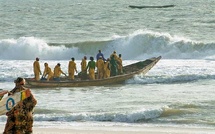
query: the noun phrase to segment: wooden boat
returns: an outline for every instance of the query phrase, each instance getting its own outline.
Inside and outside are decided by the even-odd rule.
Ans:
[[[26,86],[30,88],[40,88],[59,87],[77,87],[96,86],[100,86],[118,84],[122,83],[129,79],[130,79],[136,75],[141,74],[146,74],[161,58],[161,56],[157,57],[155,57],[134,63],[123,67],[123,71],[124,73],[120,75],[114,76],[108,77],[110,78],[92,80],[86,79],[88,80],[81,80],[77,75],[75,80],[64,79],[60,81],[36,81],[32,78],[25,78],[26,82]]]
[[[129,5],[130,8],[136,8],[140,9],[145,8],[165,8],[174,7],[176,5],[170,5],[156,6],[141,6]]]

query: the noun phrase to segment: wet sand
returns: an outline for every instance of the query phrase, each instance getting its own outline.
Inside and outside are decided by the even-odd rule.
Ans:
[[[73,127],[75,126],[68,128],[44,128],[34,127],[33,129],[33,133],[36,134],[213,134],[215,133],[215,129],[197,128],[187,128],[169,127],[143,127],[145,128],[139,127],[120,127],[116,126],[112,127]],[[2,126],[1,125],[0,130],[3,130],[4,127]]]

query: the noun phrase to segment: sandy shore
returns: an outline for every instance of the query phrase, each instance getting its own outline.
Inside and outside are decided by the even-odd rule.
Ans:
[[[142,128],[138,127],[80,127],[62,128],[44,128],[34,127],[34,134],[213,134],[215,133],[215,129],[208,129],[202,128],[204,129],[196,128],[183,128],[165,127],[146,127]],[[0,130],[3,130],[3,128],[1,125]]]

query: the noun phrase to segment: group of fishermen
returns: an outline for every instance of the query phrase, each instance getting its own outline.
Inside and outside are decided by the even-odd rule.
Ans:
[[[77,75],[82,79],[90,79],[90,80],[107,78],[109,77],[118,75],[123,73],[122,59],[121,54],[117,55],[115,50],[110,56],[110,58],[105,59],[103,53],[99,50],[97,55],[96,56],[96,60],[95,62],[93,57],[90,57],[90,60],[87,64],[87,58],[85,55],[81,62],[81,71],[82,72],[78,73],[75,60],[74,56],[69,62],[68,67],[68,74],[69,79],[74,80],[75,78],[75,72],[79,74]],[[59,62],[54,68],[54,72],[48,65],[48,63],[44,63],[45,68],[43,72],[43,75],[40,69],[39,58],[36,58],[35,62],[33,64],[35,79],[36,80],[38,81],[43,79],[48,81],[51,80],[60,81],[60,77],[62,73],[63,74],[66,76],[67,76],[62,70],[60,66],[62,65]],[[42,78],[40,78],[40,75],[42,75]],[[96,72],[96,67],[97,69],[97,75]],[[88,69],[88,74],[87,72]]]

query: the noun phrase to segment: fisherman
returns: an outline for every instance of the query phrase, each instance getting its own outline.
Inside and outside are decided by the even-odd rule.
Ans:
[[[103,79],[104,71],[104,62],[102,58],[102,56],[100,56],[96,63],[97,71],[98,75],[97,73],[97,79]]]
[[[110,59],[108,57],[107,59],[104,63],[104,78],[106,78],[110,77]]]
[[[122,61],[122,57],[120,53],[117,61],[118,67],[118,74],[122,74],[123,72],[122,68],[123,70]]]
[[[91,80],[95,80],[95,70],[96,64],[93,57],[90,57],[90,61],[89,61],[87,66],[86,69],[87,70],[89,68],[88,72],[89,70],[89,77]]]
[[[39,58],[37,57],[33,64],[34,73],[35,79],[35,80],[39,81],[40,79],[40,75],[42,74],[40,69]]]
[[[49,75],[47,77],[47,81],[48,81],[53,78],[54,74],[50,67],[49,68],[48,63],[44,63],[45,68],[43,73],[42,78],[45,78],[47,76],[45,75]]]
[[[80,64],[81,64],[81,71],[82,72],[78,73],[79,78],[81,78],[81,80],[85,80],[88,79],[87,70],[86,71],[87,63],[87,58],[85,55],[84,58],[82,60]]]
[[[117,65],[116,61],[114,57],[116,56],[112,55],[110,60],[111,72],[111,76],[116,76],[117,74]]]
[[[107,59],[105,59],[103,54],[100,49],[99,51],[98,49],[98,54],[96,56],[98,62],[99,59],[101,55],[103,57],[101,58],[105,61]]]
[[[110,59],[111,61],[111,57],[114,56],[114,59],[117,60],[118,58],[117,53],[116,55],[116,51],[112,51],[114,52],[110,55]]]
[[[59,63],[55,66],[54,71],[54,78],[53,79],[57,81],[60,81],[60,75],[63,74],[66,76],[66,74],[62,71],[60,66],[62,65]]]
[[[85,55],[81,62],[81,72],[84,73],[86,72],[87,62],[87,57]]]
[[[72,80],[74,80],[74,75],[76,70],[76,74],[78,72],[76,67],[75,58],[73,57],[72,56],[71,61],[69,61],[68,70],[69,78]]]
[[[30,97],[27,98],[20,102],[8,112],[5,114],[8,116],[7,121],[3,134],[30,134],[32,133],[33,121],[33,110],[36,104],[37,104],[37,100],[36,100],[31,92],[30,93]],[[11,95],[17,92],[23,91],[28,89],[24,87],[25,83],[25,79],[20,77],[19,77],[14,81],[15,85],[15,87],[11,92],[10,90],[9,95]]]

